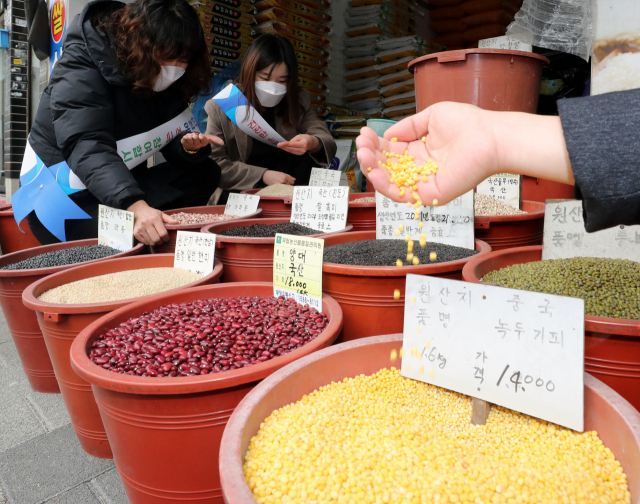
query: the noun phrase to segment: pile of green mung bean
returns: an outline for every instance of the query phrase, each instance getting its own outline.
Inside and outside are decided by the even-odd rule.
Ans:
[[[623,319],[640,319],[640,263],[628,260],[584,257],[547,260],[514,265],[488,273],[482,278],[482,282],[518,289],[581,298],[585,300],[585,314],[595,316]]]

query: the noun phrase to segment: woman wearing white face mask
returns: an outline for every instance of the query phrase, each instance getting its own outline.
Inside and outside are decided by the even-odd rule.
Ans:
[[[224,140],[224,145],[212,145],[211,157],[223,168],[220,186],[212,198],[212,202],[219,202],[223,190],[240,191],[277,183],[295,185],[308,185],[311,168],[325,166],[333,160],[336,152],[336,145],[323,120],[317,117],[311,106],[309,94],[298,87],[298,73],[295,53],[289,41],[277,35],[265,34],[255,40],[246,55],[236,85],[267,122],[286,140],[275,147],[253,139],[239,129],[213,100],[208,101],[204,109],[208,113],[207,134],[218,136]]]
[[[219,138],[189,133],[195,122],[187,106],[199,93],[209,91],[211,67],[202,29],[196,11],[184,0],[139,0],[127,5],[115,1],[101,0],[89,3],[71,22],[64,43],[63,54],[54,67],[49,85],[43,94],[30,135],[21,173],[22,192],[17,199],[33,207],[27,218],[36,237],[43,243],[97,237],[98,204],[133,211],[135,215],[134,236],[144,244],[159,244],[169,239],[164,224],[176,222],[161,210],[206,204],[218,184],[221,169],[209,156],[211,142],[223,143]],[[167,162],[147,169],[147,158],[160,151]],[[33,181],[47,191],[31,191]],[[52,175],[40,171],[43,164]]]

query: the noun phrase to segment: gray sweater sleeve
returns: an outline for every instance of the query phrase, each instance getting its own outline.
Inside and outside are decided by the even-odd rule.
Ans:
[[[576,183],[576,198],[582,199],[586,231],[592,232],[622,224],[627,225],[640,224],[640,89],[580,98],[559,100],[558,105],[567,147]]]

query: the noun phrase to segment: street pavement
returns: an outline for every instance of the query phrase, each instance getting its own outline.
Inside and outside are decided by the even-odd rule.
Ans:
[[[72,428],[68,414],[60,394],[43,394],[32,391],[23,370],[4,317],[0,311],[0,504],[128,504],[121,480],[112,461],[95,458],[83,452]]]

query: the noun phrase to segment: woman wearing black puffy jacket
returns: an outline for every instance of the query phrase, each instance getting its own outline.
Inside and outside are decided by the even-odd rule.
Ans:
[[[13,196],[17,206],[16,221],[28,213],[28,224],[41,244],[96,237],[98,229],[97,217],[99,204],[135,212],[134,237],[146,244],[159,244],[168,239],[164,223],[175,222],[161,210],[205,204],[218,185],[220,168],[209,156],[211,142],[221,143],[220,139],[198,134],[188,105],[199,93],[209,89],[211,69],[203,34],[196,12],[183,0],[138,0],[128,5],[114,1],[100,0],[88,4],[69,26],[61,57],[56,63],[48,86],[43,94],[30,135],[21,173],[22,188]],[[168,162],[147,169],[147,159],[159,151]]]

